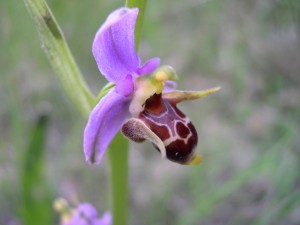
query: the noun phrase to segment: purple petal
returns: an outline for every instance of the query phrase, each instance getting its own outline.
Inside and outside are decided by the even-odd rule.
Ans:
[[[72,219],[71,220],[67,222],[62,224],[63,225],[111,225],[112,221],[112,219],[111,215],[108,211],[104,213],[102,217],[98,219],[98,213],[95,207],[89,203],[82,203],[75,209],[72,215]]]
[[[71,221],[61,224],[64,225],[90,225],[85,219],[81,218],[75,218],[74,220],[74,217]]]
[[[100,71],[106,78],[108,80],[112,82],[116,82],[125,78],[129,74],[134,74],[139,66],[140,64],[140,60],[136,52],[135,47],[134,37],[135,25],[138,14],[138,8],[121,8],[116,10],[110,14],[104,24],[100,28],[96,34],[93,44],[92,51],[97,64]]]
[[[92,111],[89,117],[86,127],[84,131],[84,137],[83,144],[85,156],[86,160],[91,164],[99,164],[106,150],[113,138],[121,127],[125,120],[130,117],[129,110],[129,99],[115,92],[115,88],[113,88],[108,94],[104,96]]]
[[[89,203],[82,203],[77,207],[76,212],[77,215],[78,213],[78,216],[82,217],[82,215],[87,218],[91,220],[95,218],[97,218],[98,214],[98,213],[95,207]]]
[[[116,86],[116,92],[124,96],[128,96],[132,93],[134,89],[134,85],[133,82],[132,77],[131,75],[127,75],[125,79],[119,81]]]
[[[140,75],[144,75],[152,73],[159,65],[160,63],[160,58],[156,57],[154,58],[153,58],[147,61],[144,65],[139,68],[138,67],[137,73]]]
[[[100,219],[96,221],[94,225],[111,225],[112,223],[112,218],[111,214],[107,211],[107,213],[106,211]]]
[[[91,204],[87,203],[82,203],[77,207],[72,216],[72,220],[67,223],[63,225],[87,225],[91,224],[87,221],[92,221],[97,220],[97,218],[98,214],[96,209]]]

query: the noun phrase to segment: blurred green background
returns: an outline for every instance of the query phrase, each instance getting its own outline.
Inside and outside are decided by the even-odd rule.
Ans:
[[[296,0],[173,0],[159,1],[149,0],[140,49],[140,55],[143,61],[155,56],[161,57],[162,63],[172,65],[181,77],[178,88],[198,90],[220,85],[221,91],[200,101],[183,103],[180,108],[193,120],[199,135],[199,151],[204,155],[204,161],[201,165],[193,167],[182,166],[163,160],[151,144],[133,144],[130,152],[129,209],[129,225],[167,224],[184,225],[248,225],[279,224],[300,225],[300,15],[300,1]],[[108,188],[106,158],[100,166],[90,167],[85,163],[82,151],[82,133],[85,122],[65,94],[44,54],[38,35],[22,1],[0,1],[0,72],[0,224],[10,225],[29,224],[58,224],[58,215],[52,208],[53,199],[63,197],[74,203],[87,201],[93,203],[101,213],[108,208]],[[95,32],[112,10],[124,5],[124,1],[94,0],[47,0],[61,26],[85,78],[95,95],[106,82],[100,75],[91,53],[91,46]]]

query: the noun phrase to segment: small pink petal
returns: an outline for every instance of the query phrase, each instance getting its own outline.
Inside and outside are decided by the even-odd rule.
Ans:
[[[112,217],[110,213],[111,212],[106,211],[100,219],[96,221],[95,225],[111,225],[112,223]]]
[[[116,92],[124,96],[128,96],[132,93],[134,89],[134,85],[133,82],[132,77],[131,75],[127,75],[125,79],[118,81],[118,83],[116,85]]]
[[[160,64],[160,58],[156,57],[154,58],[153,58],[149,60],[142,66],[138,68],[137,73],[140,75],[146,75],[152,73]]]

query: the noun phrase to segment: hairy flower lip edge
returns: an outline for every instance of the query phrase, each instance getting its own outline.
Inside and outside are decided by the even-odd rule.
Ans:
[[[166,158],[166,150],[164,145],[160,138],[153,132],[150,129],[143,121],[137,118],[129,118],[122,126],[121,131],[124,136],[130,140],[141,140],[143,139],[148,140],[155,144],[160,150],[162,158]]]

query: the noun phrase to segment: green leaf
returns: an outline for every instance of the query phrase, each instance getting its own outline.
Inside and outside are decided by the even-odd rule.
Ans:
[[[43,115],[38,118],[38,120],[32,130],[30,137],[29,143],[26,150],[24,154],[21,170],[21,218],[24,225],[30,225],[53,224],[52,221],[53,216],[52,201],[51,191],[47,183],[45,168],[45,144],[46,130],[48,122],[48,116]]]
[[[80,71],[77,66],[62,32],[51,11],[45,1],[41,0],[23,0],[29,13],[34,21],[40,36],[43,48],[52,66],[56,72],[61,83],[69,97],[85,118],[87,118],[91,110],[95,103],[95,99],[83,79]]]

